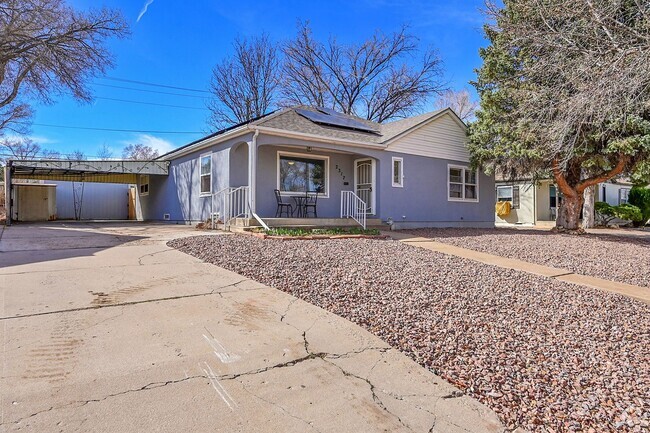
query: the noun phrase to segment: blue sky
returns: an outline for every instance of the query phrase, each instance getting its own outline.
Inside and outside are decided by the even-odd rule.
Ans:
[[[232,52],[231,43],[237,35],[248,36],[266,32],[275,40],[282,41],[293,37],[298,20],[309,20],[317,38],[324,40],[331,35],[343,42],[359,42],[378,30],[391,33],[407,23],[423,45],[432,45],[438,50],[444,62],[445,78],[453,89],[468,87],[468,81],[474,78],[474,70],[481,65],[477,50],[486,44],[481,32],[483,18],[480,12],[482,1],[359,0],[355,1],[305,1],[267,0],[258,2],[245,0],[196,0],[188,1],[154,0],[68,0],[75,8],[85,9],[103,4],[121,9],[132,27],[129,39],[110,41],[109,45],[115,56],[115,67],[108,72],[108,77],[156,83],[187,88],[207,90],[213,65]],[[151,145],[164,152],[198,138],[207,133],[204,93],[150,87],[105,79],[97,79],[91,87],[98,98],[91,104],[81,104],[65,96],[58,97],[54,104],[46,106],[36,103],[31,136],[44,147],[65,153],[79,149],[92,158],[101,146],[107,145],[118,158],[124,145],[138,142]],[[140,133],[74,130],[45,127],[37,124],[64,125],[86,127],[137,130],[196,132],[184,134]],[[191,108],[172,108],[113,101],[99,98],[110,98],[182,106]],[[149,90],[188,94],[195,97],[167,95],[115,88],[106,86],[123,86]],[[136,21],[146,3],[150,3],[145,13]]]

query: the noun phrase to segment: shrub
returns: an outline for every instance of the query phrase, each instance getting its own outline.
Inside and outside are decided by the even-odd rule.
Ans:
[[[605,202],[597,202],[594,204],[596,215],[600,225],[608,226],[612,220],[616,218],[615,209],[614,207]]]
[[[645,225],[650,219],[650,189],[636,186],[637,187],[633,187],[629,193],[628,199],[628,203],[635,206],[639,208],[642,214],[642,217],[640,221],[640,225]]]
[[[615,216],[618,218],[631,221],[635,226],[640,224],[643,220],[643,216],[641,211],[638,207],[628,203],[614,207],[615,211]]]

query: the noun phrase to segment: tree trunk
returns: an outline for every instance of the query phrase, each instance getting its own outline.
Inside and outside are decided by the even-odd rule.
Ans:
[[[595,210],[594,206],[595,202],[595,197],[596,187],[597,186],[593,185],[586,188],[583,195],[584,203],[583,208],[583,212],[582,228],[586,229],[589,228],[593,228],[595,225]]]
[[[582,209],[584,199],[582,195],[565,195],[562,199],[560,204],[556,226],[559,228],[563,228],[567,230],[580,230],[580,212]]]

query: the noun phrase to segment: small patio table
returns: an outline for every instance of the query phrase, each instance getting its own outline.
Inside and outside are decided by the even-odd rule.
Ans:
[[[296,204],[296,208],[297,216],[298,217],[300,218],[304,216],[304,210],[305,204],[307,197],[305,196],[293,196],[293,200],[294,200]]]

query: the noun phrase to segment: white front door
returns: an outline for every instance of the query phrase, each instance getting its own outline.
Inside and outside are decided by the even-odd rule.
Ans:
[[[367,204],[367,214],[375,214],[375,185],[376,171],[375,160],[371,159],[361,159],[355,161],[355,192],[357,196]]]

